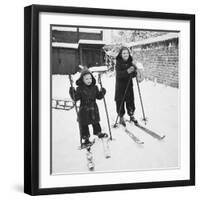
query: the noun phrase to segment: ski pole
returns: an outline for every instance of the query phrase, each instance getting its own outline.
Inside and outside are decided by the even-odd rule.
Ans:
[[[117,122],[119,117],[119,113],[121,112],[122,106],[124,102],[126,95],[126,94],[128,90],[129,85],[132,79],[132,77],[130,76],[125,90],[124,95],[122,99],[118,113],[116,118],[115,123],[113,126],[115,128],[117,126]]]
[[[146,126],[147,121],[147,117],[146,119],[144,109],[142,98],[141,92],[138,79],[136,75],[136,79],[138,91],[141,105],[143,117],[142,121],[143,120]]]
[[[110,124],[108,112],[107,105],[105,98],[104,96],[103,98],[105,109],[107,119],[107,123],[109,131],[110,136],[110,140],[112,140],[112,136]],[[101,79],[101,75],[99,74],[98,73],[99,79],[99,81],[101,89],[103,88]]]
[[[81,129],[79,121],[78,110],[77,103],[76,105],[75,95],[73,91],[72,95],[74,95],[72,97],[74,102],[76,114],[77,114],[78,123],[79,127],[80,139],[80,144],[82,148],[82,142]],[[73,83],[71,75],[69,73],[69,79],[71,87],[74,88],[73,85]]]

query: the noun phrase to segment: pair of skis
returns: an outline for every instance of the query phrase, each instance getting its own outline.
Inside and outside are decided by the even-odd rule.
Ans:
[[[87,162],[87,166],[90,171],[93,171],[95,169],[95,165],[93,159],[93,154],[91,150],[91,146],[90,146],[86,148],[86,154]]]
[[[138,123],[136,123],[135,126],[142,130],[154,138],[158,140],[163,140],[165,137],[165,135],[162,135],[162,136],[147,128],[143,126]]]
[[[114,123],[116,124],[112,127],[115,128],[119,126],[119,125],[122,126],[125,132],[126,134],[127,132],[127,135],[137,144],[141,144],[139,145],[144,144],[144,142],[140,140],[137,136],[136,137],[132,131],[131,131],[125,126],[121,124],[117,123],[118,124]]]
[[[87,146],[83,146],[79,149],[86,149],[86,154],[87,166],[90,171],[94,171],[95,167],[95,165],[93,157],[92,146],[93,146],[95,142],[96,141],[92,142],[92,144]],[[107,137],[102,138],[98,139],[101,140],[103,149],[104,157],[107,159],[111,157],[109,145],[108,146],[109,138]]]
[[[135,126],[143,131],[154,138],[158,140],[163,140],[165,137],[165,135],[162,136],[147,128],[138,123],[134,123]],[[139,138],[135,136],[133,132],[128,129],[127,127],[122,125],[124,128],[124,130],[135,143],[140,144],[144,144],[144,142],[139,139]],[[134,122],[129,121],[128,122],[132,124]],[[115,125],[114,127],[116,127]]]

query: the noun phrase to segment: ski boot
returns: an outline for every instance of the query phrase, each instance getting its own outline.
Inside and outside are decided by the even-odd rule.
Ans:
[[[134,115],[130,116],[130,122],[132,122],[137,125],[138,123],[138,122],[134,116],[132,116]]]
[[[83,138],[82,143],[82,148],[86,148],[92,146],[94,144],[88,139],[90,138]]]
[[[120,117],[119,124],[123,125],[125,128],[126,124],[124,118],[125,117]]]
[[[101,132],[96,135],[100,138],[107,138],[108,136],[108,134],[106,133],[101,133]]]

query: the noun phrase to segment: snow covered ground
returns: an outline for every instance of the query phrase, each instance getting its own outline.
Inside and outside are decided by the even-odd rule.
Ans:
[[[145,112],[148,119],[147,127],[162,135],[166,135],[166,139],[159,141],[145,133],[145,132],[132,125],[127,125],[128,128],[139,138],[145,143],[142,145],[138,145],[124,132],[122,128],[112,129],[112,133],[114,140],[109,142],[111,153],[111,158],[107,159],[104,158],[103,150],[101,141],[99,140],[93,145],[92,149],[94,157],[95,167],[95,171],[89,172],[87,168],[86,154],[85,150],[79,150],[78,148],[80,144],[78,125],[75,109],[68,111],[52,109],[52,170],[53,174],[90,173],[103,172],[126,171],[164,169],[179,168],[179,152],[180,148],[179,141],[179,133],[178,120],[179,116],[178,109],[178,103],[179,89],[165,86],[166,85],[157,84],[150,81],[143,81],[140,85],[143,98]],[[109,112],[110,121],[113,125],[116,117],[114,97],[115,79],[114,74],[104,74],[102,77],[102,82],[107,91],[106,96],[107,105]],[[54,75],[52,79],[52,99],[70,99],[69,92],[68,94],[70,84],[67,76],[61,75]],[[101,122],[102,128],[104,132],[108,132],[106,117],[103,100],[97,101],[100,110]],[[142,117],[141,107],[135,80],[134,85],[136,109],[135,115],[139,121]],[[73,76],[74,81],[80,76],[77,74]]]

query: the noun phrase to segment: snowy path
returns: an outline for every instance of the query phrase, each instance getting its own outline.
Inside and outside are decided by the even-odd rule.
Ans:
[[[145,112],[149,120],[147,126],[147,127],[156,131],[156,132],[167,136],[163,141],[158,141],[141,130],[131,125],[126,126],[139,138],[144,141],[144,145],[138,145],[121,129],[123,128],[112,129],[112,133],[114,141],[109,142],[111,153],[111,158],[105,160],[103,152],[102,145],[100,140],[93,146],[92,150],[93,150],[95,166],[95,172],[131,171],[138,170],[166,169],[173,168],[177,168],[179,165],[178,153],[179,155],[178,134],[178,95],[179,89],[168,87],[148,81],[141,82],[141,87],[144,104]],[[52,154],[52,168],[54,174],[81,173],[92,173],[87,170],[85,150],[78,150],[79,142],[79,136],[78,125],[76,121],[76,114],[74,109],[69,111],[57,110],[52,109],[52,136],[53,140],[52,147],[53,147]],[[106,99],[108,106],[109,114],[111,123],[114,123],[116,117],[114,95],[115,78],[105,74],[102,78],[102,82],[107,91],[106,95]],[[67,76],[60,76],[58,75],[53,77],[52,90],[53,88],[52,94],[53,98],[70,98],[68,92],[69,83]],[[98,104],[100,112],[102,128],[104,132],[108,132],[106,117],[103,101],[98,101]],[[134,83],[135,90],[136,116],[139,120],[142,117],[138,94],[135,82]],[[75,76],[73,80],[77,80]]]

